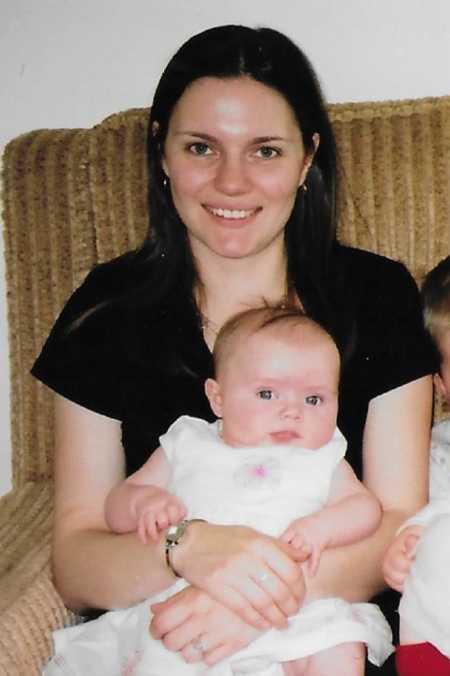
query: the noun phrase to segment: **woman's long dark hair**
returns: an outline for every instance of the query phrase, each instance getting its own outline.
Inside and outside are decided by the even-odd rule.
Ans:
[[[180,265],[190,269],[191,280],[195,275],[186,237],[186,229],[179,219],[164,181],[162,154],[173,109],[187,87],[196,80],[203,77],[235,78],[246,75],[279,92],[290,105],[298,122],[306,153],[314,152],[313,134],[320,134],[320,143],[307,177],[307,193],[300,189],[285,231],[289,278],[299,290],[305,310],[326,319],[329,256],[336,237],[336,154],[334,137],[317,78],[307,58],[289,38],[274,29],[228,25],[209,29],[189,39],[172,58],[162,75],[154,96],[149,123],[148,152],[150,181],[149,194],[150,228],[140,253],[147,260],[154,260],[162,255],[166,260],[168,278],[179,274]]]
[[[299,189],[292,213],[286,225],[285,234],[289,280],[298,290],[305,310],[326,324],[330,324],[330,306],[329,261],[336,235],[336,154],[334,137],[317,78],[307,58],[291,40],[278,31],[268,28],[254,29],[236,24],[212,28],[190,38],[176,53],[165,68],[156,90],[150,114],[148,134],[149,190],[149,229],[143,244],[130,261],[135,279],[149,281],[130,292],[129,301],[137,303],[139,298],[164,297],[177,283],[192,289],[196,275],[185,228],[174,207],[169,189],[165,187],[162,157],[170,120],[175,106],[188,86],[197,79],[205,77],[232,78],[247,76],[279,92],[292,108],[300,128],[306,153],[314,152],[313,134],[320,134],[320,143],[307,177],[307,191]]]

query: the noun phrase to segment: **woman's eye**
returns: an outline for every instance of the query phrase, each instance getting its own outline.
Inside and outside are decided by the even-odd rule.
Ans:
[[[321,403],[322,399],[320,396],[316,395],[310,395],[305,398],[305,401],[308,405],[312,406],[316,406]]]
[[[189,151],[196,155],[205,156],[203,155],[208,155],[212,152],[210,148],[207,143],[201,142],[197,142],[189,145]]]
[[[266,389],[258,391],[257,396],[261,399],[266,400],[270,400],[274,397],[274,393],[272,390]]]
[[[264,159],[271,159],[274,157],[280,156],[281,152],[277,149],[269,146],[262,146],[258,149],[257,154],[258,156]]]

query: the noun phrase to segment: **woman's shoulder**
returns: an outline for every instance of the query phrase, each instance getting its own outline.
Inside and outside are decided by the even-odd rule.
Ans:
[[[104,332],[111,331],[116,325],[123,330],[129,322],[134,323],[137,317],[145,315],[148,319],[152,313],[156,316],[164,303],[161,299],[161,294],[153,294],[148,291],[150,286],[159,287],[155,284],[151,285],[154,269],[151,262],[143,266],[137,261],[135,252],[130,252],[111,260],[97,265],[91,269],[83,281],[68,298],[53,328],[60,336],[79,330],[81,335],[98,331]],[[144,303],[146,307],[146,313],[141,310]]]
[[[421,322],[421,307],[419,290],[413,277],[405,264],[370,251],[339,245],[335,259],[335,276],[339,283],[339,293],[346,298],[347,302],[352,304],[354,310],[358,313],[358,308],[366,315],[381,317],[380,313],[387,319],[391,316],[403,313],[414,316],[415,321]]]
[[[401,262],[371,251],[339,244],[336,250],[336,257],[337,265],[353,278],[357,276],[362,280],[368,280],[379,279],[381,275],[389,280],[402,278],[411,280],[412,277],[405,264]]]
[[[363,386],[368,393],[369,399],[433,372],[435,364],[431,341],[424,327],[419,290],[412,276],[404,264],[371,252],[342,246],[337,253],[337,274],[341,276],[340,294],[343,299],[342,304],[353,320],[353,351],[347,365],[346,377],[354,381],[358,380],[358,387]]]

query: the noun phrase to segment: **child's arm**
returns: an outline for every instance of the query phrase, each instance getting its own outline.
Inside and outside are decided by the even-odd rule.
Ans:
[[[178,523],[186,514],[186,509],[179,500],[165,489],[170,479],[170,467],[163,449],[159,447],[139,470],[112,489],[107,497],[105,505],[105,515],[107,523],[110,529],[118,533],[137,531],[141,540],[146,543],[148,534],[153,540],[158,540],[158,532],[173,524]]]
[[[424,527],[420,525],[409,525],[399,532],[387,550],[383,560],[383,573],[387,584],[397,591],[402,592],[405,581],[408,575],[415,556],[415,551]]]
[[[328,500],[324,508],[313,514],[296,520],[288,527],[281,537],[285,541],[310,553],[310,558],[308,564],[310,574],[314,575],[317,569],[322,551],[326,548],[335,547],[353,543],[366,537],[376,530],[381,519],[381,508],[378,501],[357,478],[347,461],[342,460],[337,467],[334,475]]]

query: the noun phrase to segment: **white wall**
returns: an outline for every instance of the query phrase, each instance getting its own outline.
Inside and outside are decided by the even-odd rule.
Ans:
[[[38,128],[89,126],[111,113],[131,107],[149,105],[161,69],[180,43],[196,31],[222,23],[242,23],[250,25],[270,25],[285,32],[301,45],[317,68],[329,102],[410,98],[450,94],[450,0],[38,0],[0,0],[0,152],[8,140],[20,133]],[[0,495],[10,487],[9,395],[7,353],[7,338],[3,255],[1,250],[0,271],[0,446]]]

